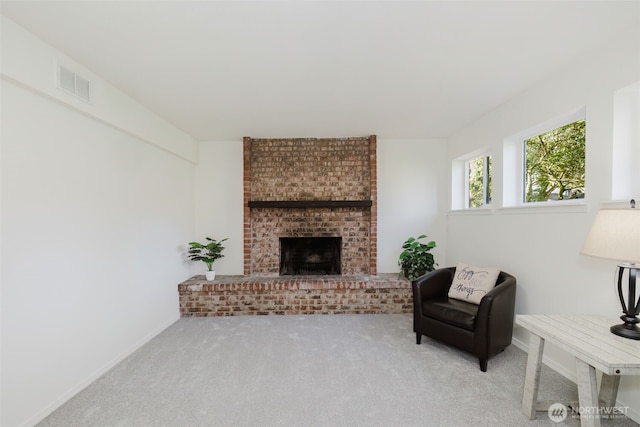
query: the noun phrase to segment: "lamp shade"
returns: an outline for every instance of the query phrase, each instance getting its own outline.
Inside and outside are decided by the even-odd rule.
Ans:
[[[580,252],[584,255],[624,262],[634,264],[640,263],[640,209],[602,209],[598,213]]]

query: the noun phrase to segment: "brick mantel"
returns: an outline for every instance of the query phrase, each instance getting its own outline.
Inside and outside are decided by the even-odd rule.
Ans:
[[[376,135],[365,137],[337,138],[258,139],[247,137],[243,139],[244,243],[244,275],[276,276],[279,270],[279,237],[343,237],[343,275],[377,275],[377,192]]]

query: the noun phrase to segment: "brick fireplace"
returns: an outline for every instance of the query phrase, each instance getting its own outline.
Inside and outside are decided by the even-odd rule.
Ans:
[[[377,274],[377,198],[376,139],[374,135],[365,137],[333,138],[257,139],[245,137],[243,141],[244,241],[244,276],[218,276],[215,281],[206,281],[203,276],[196,276],[178,285],[181,316],[209,316],[255,314],[311,314],[410,313],[412,309],[411,283],[395,274]],[[281,252],[284,240],[302,243],[309,242],[310,248],[296,247],[288,253],[287,258],[301,257],[305,259],[300,270],[284,267]],[[328,248],[319,249],[314,246],[323,240],[332,242]],[[329,264],[329,255],[338,256],[339,266]]]
[[[244,163],[244,275],[278,276],[280,269],[280,238],[325,237],[342,237],[342,261],[341,270],[343,275],[375,275],[377,250],[376,215],[377,192],[376,177],[376,136],[367,137],[314,139],[254,139],[247,137],[243,140]]]

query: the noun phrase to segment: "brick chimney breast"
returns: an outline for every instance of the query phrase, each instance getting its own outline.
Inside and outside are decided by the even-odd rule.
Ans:
[[[343,275],[376,275],[377,236],[376,201],[377,197],[376,172],[376,136],[364,137],[334,138],[259,139],[245,137],[243,142],[244,168],[244,275],[277,276],[280,270],[280,238],[291,237],[342,237],[341,271]],[[295,207],[282,207],[291,205],[272,203],[263,208],[260,202],[296,202]],[[335,204],[314,202],[340,202]]]

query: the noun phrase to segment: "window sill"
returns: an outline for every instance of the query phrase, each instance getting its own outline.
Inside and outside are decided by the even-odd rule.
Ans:
[[[601,204],[601,209],[605,208],[608,209],[621,209],[630,208],[630,202],[631,198],[627,199],[624,199],[614,200],[603,202]],[[638,202],[638,200],[635,201]]]
[[[585,213],[590,210],[584,198],[578,200],[574,200],[559,202],[540,202],[523,205],[499,207],[470,208],[462,209],[453,209],[448,212],[448,216],[466,216],[500,214],[508,215],[513,214],[546,214]],[[614,200],[602,202],[600,208],[629,208],[629,200]]]
[[[493,212],[493,208],[489,207],[484,207],[482,208],[471,208],[451,210],[448,213],[449,216],[458,216],[479,215],[491,215]]]
[[[574,201],[552,202],[544,202],[530,203],[525,205],[509,206],[498,208],[495,210],[501,214],[544,214],[551,213],[555,214],[560,213],[584,213],[588,211],[588,207],[584,199]]]

